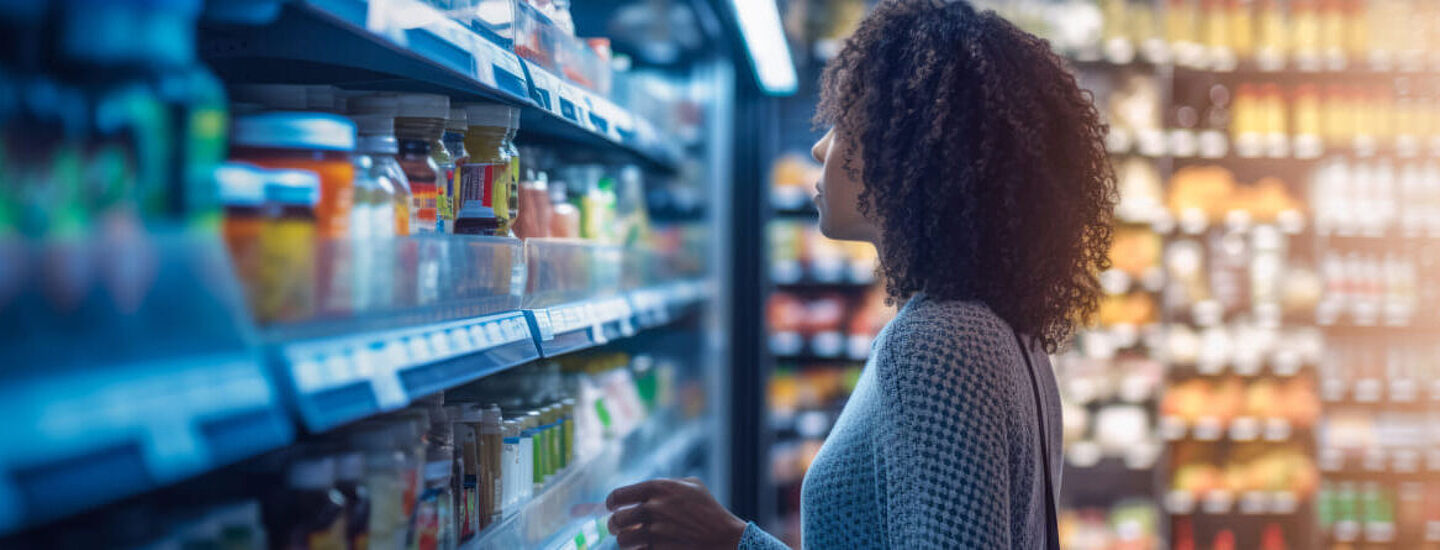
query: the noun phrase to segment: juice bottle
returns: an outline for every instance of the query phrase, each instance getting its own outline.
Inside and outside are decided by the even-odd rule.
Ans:
[[[508,190],[509,163],[505,143],[511,119],[511,107],[497,104],[472,104],[467,106],[468,128],[465,140],[465,147],[470,156],[468,162],[460,168],[460,181],[458,194],[459,206],[455,228],[456,233],[479,235],[504,235],[509,228],[501,216],[508,216],[509,201]]]
[[[520,489],[518,483],[520,471],[520,431],[518,423],[512,419],[507,419],[502,422],[501,484],[501,492],[503,496],[501,504],[502,516],[508,516],[514,512],[521,502]]]
[[[1320,49],[1329,66],[1333,69],[1339,69],[1344,67],[1346,63],[1347,28],[1346,14],[1341,0],[1320,0],[1316,10],[1319,24]]]
[[[1288,50],[1287,23],[1285,14],[1280,0],[1259,0],[1257,12],[1257,36],[1256,53],[1257,63],[1266,68],[1275,69],[1283,67]]]
[[[266,170],[264,218],[259,247],[260,262],[257,283],[255,314],[260,322],[297,320],[313,314],[315,299],[313,282],[315,275],[314,248],[318,224],[315,209],[322,186],[314,173],[300,170]]]
[[[444,174],[439,193],[438,206],[439,216],[442,221],[441,231],[453,234],[456,208],[455,201],[457,182],[457,167],[466,163],[469,156],[464,143],[468,120],[466,108],[454,106],[450,111],[442,141],[450,159],[449,163],[440,165]]]
[[[435,232],[437,227],[437,186],[442,175],[440,164],[436,159],[449,160],[441,142],[449,110],[449,98],[444,96],[431,94],[404,94],[397,96],[399,104],[395,126],[400,148],[399,161],[407,176],[415,203],[417,226],[411,229],[419,233]]]
[[[1230,26],[1229,35],[1232,47],[1236,55],[1242,59],[1251,59],[1255,53],[1255,0],[1228,0],[1227,8]]]
[[[1317,69],[1321,52],[1321,24],[1320,17],[1315,0],[1291,0],[1291,50],[1297,64],[1303,69]]]

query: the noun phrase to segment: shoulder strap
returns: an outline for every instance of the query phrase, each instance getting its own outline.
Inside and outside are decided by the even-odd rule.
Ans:
[[[1026,364],[1036,405],[1036,410],[1040,425],[1040,435],[1044,485],[1046,522],[1046,550],[1060,550],[1058,539],[1058,522],[1056,516],[1056,507],[1048,449],[1049,432],[1046,426],[1046,417],[1039,383],[1031,357],[1029,348],[1027,348],[1018,332],[1012,330],[1019,350]]]

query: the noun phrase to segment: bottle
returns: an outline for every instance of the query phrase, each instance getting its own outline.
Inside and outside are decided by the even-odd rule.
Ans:
[[[357,143],[357,150],[371,157],[375,177],[389,181],[393,191],[394,233],[398,237],[413,234],[418,226],[418,211],[414,206],[414,200],[408,180],[398,160],[399,147],[394,130],[394,119],[398,112],[398,101],[394,95],[373,94],[354,98],[349,102],[354,118],[367,120],[359,129],[361,138]]]
[[[565,407],[564,424],[563,422],[564,434],[563,455],[564,461],[567,466],[574,463],[576,459],[576,435],[575,428],[576,400],[573,398],[567,398],[561,401]]]
[[[518,482],[520,471],[519,466],[521,458],[520,453],[520,431],[518,422],[512,419],[507,419],[502,422],[502,455],[501,460],[502,516],[508,517],[515,512],[521,502],[520,489]]]
[[[403,510],[403,482],[406,458],[397,445],[390,424],[378,421],[368,421],[360,424],[349,437],[349,444],[364,454],[364,488],[369,500],[368,530],[363,544],[358,544],[355,548],[402,548],[408,525]]]
[[[437,225],[437,185],[442,174],[438,160],[449,160],[441,141],[449,112],[449,97],[433,94],[403,94],[398,96],[399,107],[395,125],[400,147],[400,162],[410,184],[417,211],[418,233],[435,232]]]
[[[479,511],[480,503],[478,492],[478,467],[481,451],[481,442],[476,426],[481,421],[481,413],[474,404],[461,406],[461,415],[457,418],[452,427],[458,452],[461,475],[460,481],[462,509],[457,513],[463,518],[460,522],[460,540],[467,540],[480,531]]]
[[[317,232],[323,238],[341,238],[347,236],[354,198],[354,168],[351,156],[355,146],[355,126],[347,119],[332,114],[289,112],[272,112],[244,116],[236,118],[232,143],[232,159],[270,168],[305,170],[316,174],[320,181],[320,197],[315,209]]]
[[[544,476],[546,471],[545,444],[543,434],[544,427],[540,412],[536,410],[530,410],[525,413],[525,422],[531,439],[530,448],[531,461],[532,465],[530,469],[532,488],[532,494],[537,494],[543,490],[545,480]]]
[[[434,550],[455,548],[458,540],[454,531],[451,484],[454,452],[451,424],[445,414],[444,408],[433,402],[426,408],[430,422],[426,438],[424,488],[417,500],[417,533],[415,546],[417,550]]]
[[[469,127],[466,134],[465,146],[470,158],[460,169],[460,182],[458,186],[458,208],[455,229],[456,233],[478,235],[504,235],[508,227],[501,216],[508,216],[508,185],[509,163],[505,142],[511,118],[511,107],[497,104],[471,104],[466,107]]]
[[[280,537],[286,548],[314,550],[342,550],[346,548],[346,503],[344,497],[335,487],[335,461],[331,456],[299,459],[287,470],[287,512],[282,515],[286,521],[283,533]]]
[[[479,482],[482,499],[487,505],[480,511],[486,517],[481,521],[487,526],[499,520],[502,515],[504,494],[501,484],[503,463],[503,420],[501,411],[498,405],[492,404],[483,410],[479,434],[483,453],[479,478]]]
[[[551,206],[551,223],[549,229],[548,236],[553,238],[576,239],[581,238],[581,212],[568,198],[568,185],[563,181],[557,181],[549,184]]]
[[[217,169],[215,176],[224,210],[221,232],[239,279],[253,298],[253,286],[261,268],[260,246],[264,227],[265,174],[263,169],[243,163],[228,163]]]
[[[352,450],[336,455],[336,482],[335,487],[345,499],[346,504],[345,515],[347,549],[364,548],[368,545],[368,526],[371,512],[368,492],[364,483],[365,473],[363,452],[357,450]]]
[[[455,198],[458,186],[456,171],[458,167],[469,161],[469,155],[464,145],[465,135],[468,124],[467,110],[462,107],[451,107],[442,140],[444,146],[450,159],[449,163],[440,165],[445,177],[440,188],[438,207],[439,215],[443,226],[440,230],[447,233],[454,233],[455,208]]]
[[[501,234],[505,236],[514,236],[513,227],[520,214],[519,185],[520,171],[520,152],[514,142],[520,126],[521,110],[517,108],[510,108],[510,120],[503,144],[508,158],[508,188],[506,204],[507,208],[506,215],[502,220],[502,229]]]
[[[371,150],[383,151],[386,147],[376,142],[385,139],[374,137],[392,127],[394,121],[385,115],[356,115],[352,117],[358,126],[367,126],[360,133],[354,158],[356,172],[355,187],[355,203],[351,223],[352,228],[349,245],[354,263],[352,271],[354,296],[353,309],[358,312],[390,307],[393,296],[393,282],[389,275],[394,264],[392,240],[396,232],[395,225],[397,220],[395,182],[385,161],[393,161],[392,153],[379,152],[372,156]]]
[[[622,168],[613,199],[615,215],[617,222],[613,225],[619,229],[618,242],[627,246],[642,244],[649,238],[649,222],[644,200],[644,191],[640,169],[632,164]]]
[[[521,182],[518,197],[519,214],[514,225],[514,234],[521,239],[548,237],[553,215],[547,174],[543,171],[537,174],[528,170],[526,176]]]
[[[414,549],[418,541],[418,530],[417,517],[419,496],[424,487],[424,473],[427,465],[425,459],[425,434],[429,424],[428,415],[425,411],[411,408],[399,412],[391,425],[391,433],[405,458],[402,470],[402,515],[405,527],[404,544],[400,547]]]
[[[256,285],[254,314],[259,322],[288,321],[305,318],[313,314],[315,299],[313,281],[315,276],[314,243],[317,232],[316,206],[320,193],[320,183],[314,173],[300,170],[266,170],[264,217],[259,244],[260,266]]]

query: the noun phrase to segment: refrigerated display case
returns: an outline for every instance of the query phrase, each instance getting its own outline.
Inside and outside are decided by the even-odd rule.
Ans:
[[[167,546],[248,548],[299,545],[442,548],[594,547],[608,543],[603,500],[610,488],[647,478],[697,476],[726,500],[730,477],[729,323],[730,269],[732,117],[739,80],[731,6],[717,2],[664,2],[667,11],[689,17],[686,58],[657,61],[640,49],[678,41],[677,37],[606,35],[640,4],[570,6],[561,2],[366,0],[95,2],[56,0],[0,6],[9,46],[0,64],[0,309],[3,410],[9,421],[0,446],[0,545],[28,547]],[[516,224],[517,215],[562,217],[576,225]],[[142,41],[131,24],[155,31]]]

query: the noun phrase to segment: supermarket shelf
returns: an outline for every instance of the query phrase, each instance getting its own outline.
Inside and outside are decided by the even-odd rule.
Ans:
[[[1359,158],[1386,158],[1403,159],[1440,157],[1440,138],[1401,138],[1392,143],[1383,143],[1371,138],[1358,138],[1347,147],[1327,147],[1314,138],[1307,139],[1289,135],[1258,136],[1235,138],[1226,132],[1174,129],[1137,131],[1124,128],[1112,128],[1106,137],[1106,150],[1113,155],[1133,155],[1152,158],[1171,158],[1181,163],[1264,164],[1292,167],[1305,166],[1325,158],[1336,156]]]
[[[796,261],[770,262],[770,280],[776,285],[788,287],[825,287],[832,290],[851,290],[868,288],[877,282],[874,265],[867,263],[852,263],[841,260],[830,262],[812,262],[808,264]]]
[[[562,474],[520,510],[484,531],[477,537],[461,545],[462,550],[493,550],[517,548],[559,548],[572,541],[578,548],[593,547],[609,538],[605,526],[609,516],[603,502],[610,490],[625,484],[645,479],[675,475],[691,452],[706,442],[707,436],[703,425],[692,423],[668,438],[640,461],[629,455],[640,441],[659,429],[657,425],[644,426],[628,436],[610,441],[599,454]]]
[[[1176,441],[1188,439],[1198,441],[1218,441],[1249,442],[1254,441],[1277,442],[1285,442],[1311,436],[1309,431],[1292,425],[1290,421],[1283,418],[1236,417],[1226,424],[1214,417],[1201,418],[1192,423],[1177,417],[1166,416],[1160,418],[1159,429],[1162,438],[1168,441]]]
[[[1440,380],[1420,380],[1399,377],[1390,379],[1366,378],[1354,380],[1345,380],[1333,378],[1322,378],[1320,385],[1320,398],[1328,406],[1366,407],[1373,408],[1425,408],[1431,403],[1440,402]]]
[[[612,340],[632,336],[642,329],[663,325],[680,316],[689,308],[700,302],[706,294],[703,281],[684,281],[635,291],[622,296],[565,303],[545,308],[523,310],[541,357],[552,357],[605,344]]]
[[[1179,515],[1201,514],[1208,515],[1277,516],[1287,516],[1297,514],[1302,508],[1298,495],[1289,491],[1249,491],[1238,494],[1224,490],[1213,490],[1201,495],[1185,490],[1170,490],[1165,494],[1164,503],[1165,510],[1172,514]]]
[[[837,331],[823,332],[808,336],[792,331],[775,331],[770,334],[768,343],[771,353],[778,358],[787,360],[850,361],[864,361],[868,358],[874,337],[870,335],[847,335]]]
[[[207,28],[202,34],[202,55],[227,82],[264,82],[323,83],[349,88],[441,93],[464,99],[483,99],[521,105],[522,109],[522,141],[536,137],[586,145],[632,157],[654,168],[674,171],[680,157],[677,141],[664,136],[650,123],[604,97],[524,63],[510,48],[469,28],[420,0],[305,0],[287,4],[278,21],[263,26]]]

